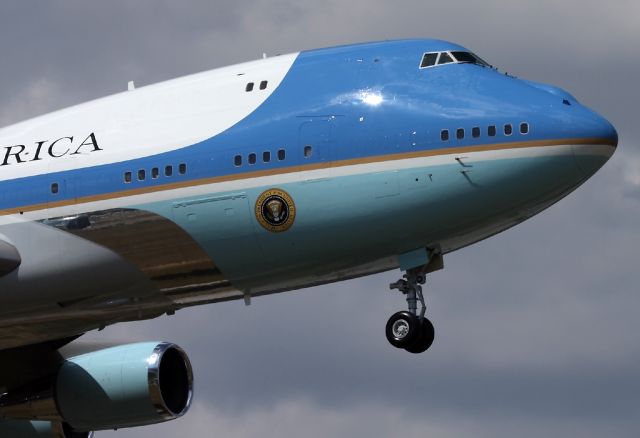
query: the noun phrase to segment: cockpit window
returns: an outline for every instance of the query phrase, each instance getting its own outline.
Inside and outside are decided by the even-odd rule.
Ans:
[[[455,51],[451,52],[447,51],[443,51],[439,52],[432,52],[424,53],[420,66],[421,69],[454,63],[458,64],[465,63],[469,63],[486,67],[490,67],[490,65],[476,55],[470,52],[460,51]]]
[[[420,67],[423,68],[433,66],[436,64],[437,56],[438,58],[438,53],[425,53],[423,57],[422,62]]]
[[[484,61],[480,58],[474,54],[469,52],[455,51],[457,52],[451,52],[453,56],[454,56],[458,63],[471,63],[483,66],[489,66],[489,64]]]
[[[448,52],[441,52],[438,61],[438,65],[440,65],[454,62],[454,61]]]

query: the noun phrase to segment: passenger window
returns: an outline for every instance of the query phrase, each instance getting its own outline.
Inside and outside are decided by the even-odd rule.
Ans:
[[[264,151],[262,155],[263,162],[267,163],[270,162],[271,158],[271,156],[270,151]]]
[[[438,53],[425,53],[423,57],[420,68],[421,67],[422,68],[433,66],[436,64]]]
[[[491,137],[497,136],[496,135],[496,131],[497,133],[496,126],[494,125],[489,125],[487,129],[487,135]]]
[[[165,167],[165,176],[169,177],[172,176],[173,172],[173,169],[171,165],[169,165]]]
[[[278,160],[281,161],[285,160],[286,156],[286,151],[283,149],[279,149],[277,153]]]
[[[157,179],[159,176],[159,168],[155,167],[153,169],[152,167],[151,175],[152,179]]]
[[[125,184],[126,183],[131,183],[132,179],[132,173],[130,172],[125,172],[124,177]]]
[[[312,155],[312,146],[310,145],[306,145],[304,148],[304,157],[306,158],[310,158]]]
[[[513,131],[512,125],[510,124],[505,124],[504,127],[504,133],[507,137],[508,136],[512,135]]]
[[[454,62],[450,55],[446,52],[442,52],[440,55],[438,62],[438,65],[440,65]]]
[[[464,128],[458,128],[456,131],[456,136],[458,140],[460,140],[464,139],[465,135],[465,131]]]
[[[448,141],[449,139],[449,131],[447,130],[442,130],[441,133],[441,140],[444,141]]]
[[[59,191],[59,184],[57,183],[52,183],[51,186],[51,193],[53,194],[57,194]]]
[[[472,136],[473,138],[477,138],[480,137],[481,132],[479,127],[473,127],[472,130]]]
[[[254,87],[254,83],[253,82],[249,82],[248,84],[247,82],[246,89],[245,87],[246,92],[250,92],[252,91]]]
[[[260,90],[265,90],[267,87],[268,81],[265,80],[260,83]]]
[[[528,134],[529,132],[529,127],[528,123],[521,123],[520,126],[520,133],[524,135]]]
[[[256,154],[254,153],[250,153],[248,156],[248,164],[251,165],[255,165],[257,160]]]
[[[182,175],[186,174],[187,169],[187,165],[185,163],[181,163],[180,165],[179,163],[179,173]]]
[[[242,156],[240,155],[236,155],[234,158],[234,164],[236,167],[240,167],[242,164]]]
[[[145,180],[146,176],[146,173],[144,169],[140,169],[142,170],[138,170],[137,176],[139,181],[141,181]]]

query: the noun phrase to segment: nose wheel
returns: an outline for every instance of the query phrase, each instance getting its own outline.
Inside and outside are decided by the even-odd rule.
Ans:
[[[386,336],[390,344],[397,348],[404,349],[409,352],[418,354],[424,352],[432,345],[435,334],[433,325],[425,316],[426,306],[422,291],[422,286],[425,282],[425,276],[420,269],[413,269],[407,271],[403,278],[391,284],[389,288],[398,290],[405,295],[408,306],[408,311],[400,311],[391,316],[386,325]],[[421,304],[420,312],[418,315],[418,302]]]

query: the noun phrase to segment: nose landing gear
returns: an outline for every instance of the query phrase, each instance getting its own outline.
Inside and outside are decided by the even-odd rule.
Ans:
[[[422,266],[416,268],[408,269],[402,279],[390,284],[390,289],[397,289],[405,295],[408,306],[408,311],[400,311],[391,316],[386,325],[386,336],[391,345],[405,350],[412,353],[421,353],[427,350],[433,342],[435,334],[433,325],[425,316],[426,306],[422,290],[422,286],[426,279],[426,273],[431,271],[430,266]],[[420,302],[420,313],[418,314],[417,303]]]

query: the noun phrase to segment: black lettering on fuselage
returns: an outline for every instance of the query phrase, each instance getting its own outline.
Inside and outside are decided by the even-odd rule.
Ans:
[[[97,140],[95,136],[95,133],[91,133],[78,147],[75,152],[70,155],[80,154],[80,150],[85,146],[91,146],[93,149],[89,152],[93,152],[102,150],[98,145]]]
[[[41,160],[40,155],[40,154],[42,147],[46,142],[47,141],[39,141],[41,142],[37,142],[37,147],[36,152],[34,158],[30,161],[36,161]]]
[[[54,152],[54,148],[59,142],[63,140],[69,140],[70,143],[74,142],[73,141],[73,137],[63,137],[59,139],[58,139],[51,143],[48,149],[48,153],[51,157],[55,158],[59,158],[68,154],[70,150],[70,147],[67,147],[67,148],[64,152],[56,154]]]
[[[75,155],[82,154],[87,155],[91,153],[104,150],[99,145],[96,135],[93,131],[78,145],[74,144],[74,136],[61,137],[52,141],[46,140],[38,141],[27,146],[22,144],[4,147],[0,146],[0,150],[4,149],[4,156],[0,166],[3,166],[28,162],[40,161],[49,158],[61,158],[68,155]]]
[[[21,158],[20,154],[24,152],[26,148],[24,145],[13,145],[15,146],[5,147],[6,152],[5,155],[4,160],[0,166],[5,166],[9,164],[10,157],[15,157],[15,163],[21,163],[25,161]],[[14,149],[18,149],[17,151],[13,152]]]

